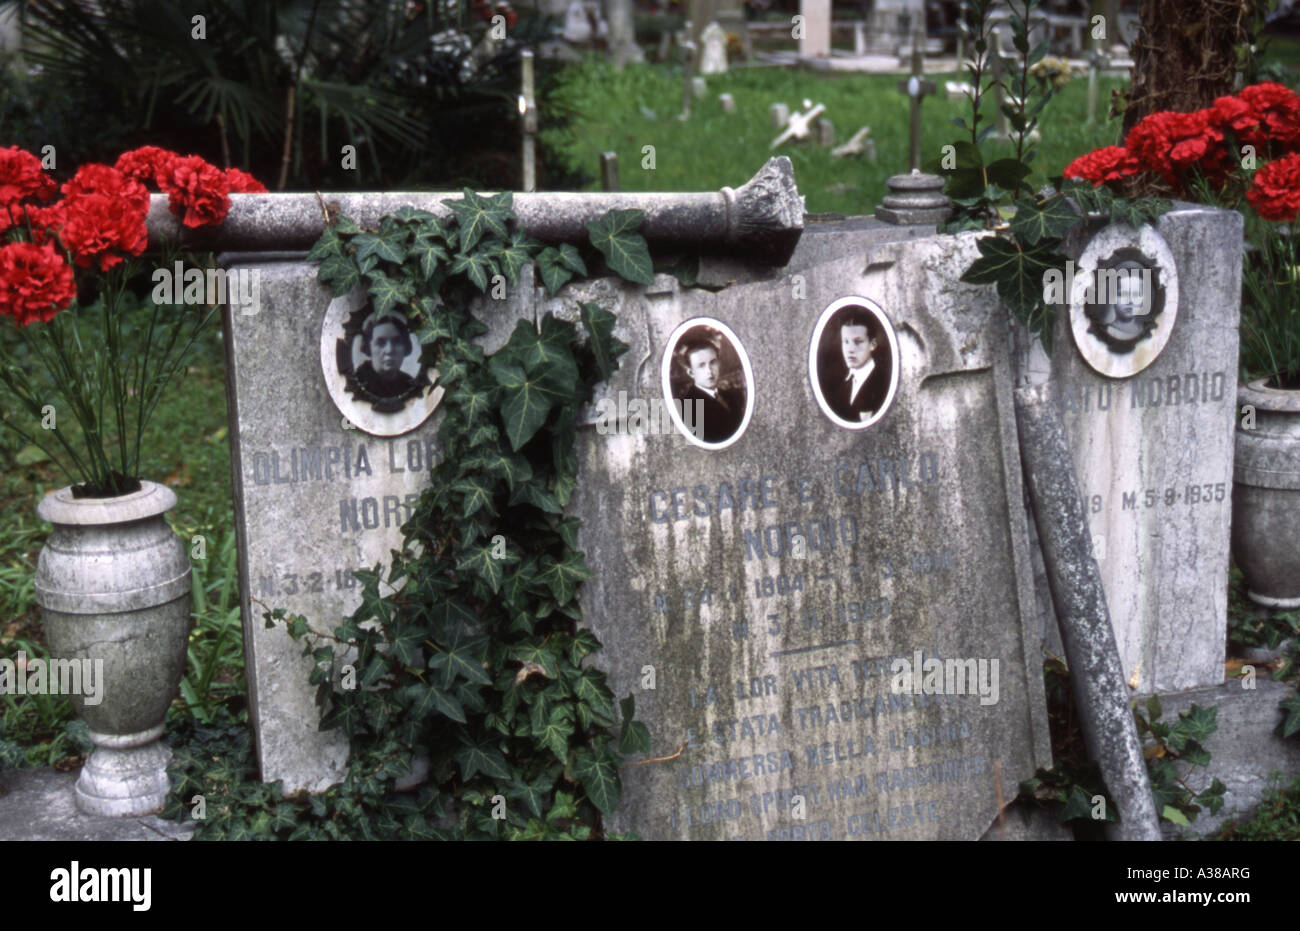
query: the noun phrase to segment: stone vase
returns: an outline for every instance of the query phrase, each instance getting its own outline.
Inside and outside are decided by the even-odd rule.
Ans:
[[[1262,378],[1239,387],[1232,509],[1231,548],[1234,560],[1243,573],[1249,599],[1271,608],[1300,608],[1300,391],[1267,388]]]
[[[38,505],[38,515],[53,524],[53,531],[40,552],[35,579],[35,598],[41,609],[48,646],[56,660],[79,660],[83,671],[81,694],[71,695],[76,711],[88,726],[95,746],[74,787],[77,808],[87,814],[127,817],[151,813],[163,807],[171,784],[165,770],[171,753],[160,741],[166,714],[184,672],[191,617],[191,571],[185,547],[163,517],[177,502],[169,488],[145,481],[139,491],[112,498],[73,498],[70,486],[51,493]]]

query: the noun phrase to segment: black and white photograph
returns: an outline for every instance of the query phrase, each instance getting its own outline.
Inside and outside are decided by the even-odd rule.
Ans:
[[[892,325],[878,305],[866,298],[846,297],[834,302],[824,310],[814,330],[809,352],[809,376],[819,406],[835,424],[851,429],[863,429],[877,422],[891,402],[897,387],[897,338]]]
[[[402,410],[429,383],[420,360],[420,344],[404,314],[393,311],[380,315],[363,308],[349,316],[337,344],[339,373],[345,377],[349,392],[378,412],[389,413]]]
[[[1171,338],[1178,314],[1179,296],[1179,274],[1172,252],[1158,231],[1148,224],[1135,231],[1124,225],[1107,225],[1089,240],[1079,257],[1070,290],[1069,325],[1078,353],[1093,371],[1111,378],[1128,378],[1143,371],[1157,359]]]
[[[738,338],[724,323],[708,318],[695,318],[680,325],[669,338],[662,365],[665,398],[669,401],[674,424],[692,443],[709,448],[724,448],[738,439],[747,425],[752,408],[753,377],[748,358]]]

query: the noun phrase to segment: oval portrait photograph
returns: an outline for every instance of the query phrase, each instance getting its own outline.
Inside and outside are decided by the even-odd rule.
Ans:
[[[1071,332],[1080,355],[1095,372],[1113,378],[1128,378],[1148,368],[1159,356],[1172,335],[1177,316],[1179,299],[1178,272],[1171,250],[1155,228],[1146,224],[1136,231],[1124,225],[1111,225],[1099,231],[1086,245],[1079,258],[1069,294]]]
[[[835,300],[821,313],[813,333],[809,353],[809,372],[812,389],[822,411],[838,426],[863,430],[878,421],[892,401],[898,385],[898,345],[896,332],[885,313],[875,302],[863,297],[853,296]]]
[[[421,362],[421,345],[401,307],[378,315],[371,306],[363,289],[332,301],[322,324],[321,347],[322,368],[333,401],[352,424],[366,432],[383,436],[395,436],[412,430],[432,414],[442,396],[442,389],[429,390],[437,375]]]
[[[722,449],[734,443],[744,432],[751,416],[754,397],[754,379],[748,356],[735,333],[717,319],[700,317],[688,320],[679,325],[669,337],[662,361],[663,390],[674,425],[691,443],[710,449]]]

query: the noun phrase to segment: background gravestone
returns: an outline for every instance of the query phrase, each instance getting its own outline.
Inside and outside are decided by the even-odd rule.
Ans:
[[[1223,683],[1234,435],[1242,235],[1240,214],[1185,206],[1162,217],[1157,228],[1176,267],[1178,306],[1163,349],[1138,373],[1124,376],[1123,363],[1100,359],[1096,340],[1073,334],[1068,313],[1059,314],[1054,343],[1053,378],[1072,449],[1125,676],[1142,692],[1168,692]],[[1129,228],[1109,228],[1092,252],[1107,256],[1140,238]],[[1099,374],[1080,353],[1079,338],[1097,362],[1116,374]],[[1116,359],[1144,352],[1142,347],[1162,337],[1159,327],[1133,351],[1113,354]],[[1080,238],[1070,254],[1082,259],[1089,240]]]
[[[644,290],[601,283],[573,286],[550,304],[574,314],[579,300],[616,297],[617,336],[631,346],[602,397],[661,398],[661,358],[670,335],[695,316],[715,318],[736,335],[753,368],[754,403],[747,428],[726,448],[703,448],[678,435],[602,435],[594,429],[579,436],[582,470],[572,510],[584,520],[579,541],[594,575],[580,591],[585,619],[605,645],[595,659],[607,669],[616,697],[631,693],[652,737],[651,761],[623,768],[623,804],[608,826],[653,839],[980,838],[1027,777],[1050,758],[1008,369],[1006,318],[989,291],[952,284],[976,253],[972,236],[911,239],[917,233],[860,221],[817,233],[806,231],[791,266],[715,293],[681,288],[666,275]],[[810,339],[824,307],[850,294],[875,299],[897,328],[899,383],[890,407],[865,431],[836,426],[819,406],[809,376]],[[889,660],[915,654],[1000,660],[998,704],[982,706],[977,696],[891,695]],[[806,817],[793,814],[801,796]]]

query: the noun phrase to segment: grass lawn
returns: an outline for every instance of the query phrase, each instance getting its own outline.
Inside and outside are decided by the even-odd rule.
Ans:
[[[809,213],[871,214],[884,195],[886,179],[908,167],[909,99],[897,92],[898,75],[834,75],[774,68],[740,69],[708,78],[708,96],[694,102],[690,121],[680,121],[683,81],[681,67],[669,64],[630,65],[620,74],[598,57],[570,65],[559,78],[559,89],[539,106],[569,116],[566,126],[542,131],[542,139],[568,170],[584,172],[593,178],[587,189],[599,190],[599,155],[606,150],[618,152],[621,189],[625,191],[702,191],[740,185],[773,154],[789,155]],[[1099,123],[1086,126],[1087,80],[1076,77],[1049,103],[1042,116],[1040,150],[1034,164],[1036,185],[1061,172],[1076,156],[1119,140],[1120,120],[1104,121],[1110,92],[1128,83],[1117,76],[1099,82]],[[836,144],[844,142],[863,125],[870,126],[878,157],[874,164],[863,158],[832,159],[829,149],[806,142],[769,149],[778,132],[770,123],[769,104],[782,101],[796,111],[805,99],[826,105],[826,115],[836,126]],[[969,100],[949,101],[942,92],[943,81],[958,79],[952,75],[929,75],[942,90],[923,104],[923,158],[939,158],[943,145],[962,138],[962,132],[948,121],[955,116],[969,117]],[[1010,143],[985,142],[986,160],[1012,153]],[[724,115],[717,97],[730,92],[736,101],[736,113]],[[643,146],[655,146],[655,169],[643,170]]]

